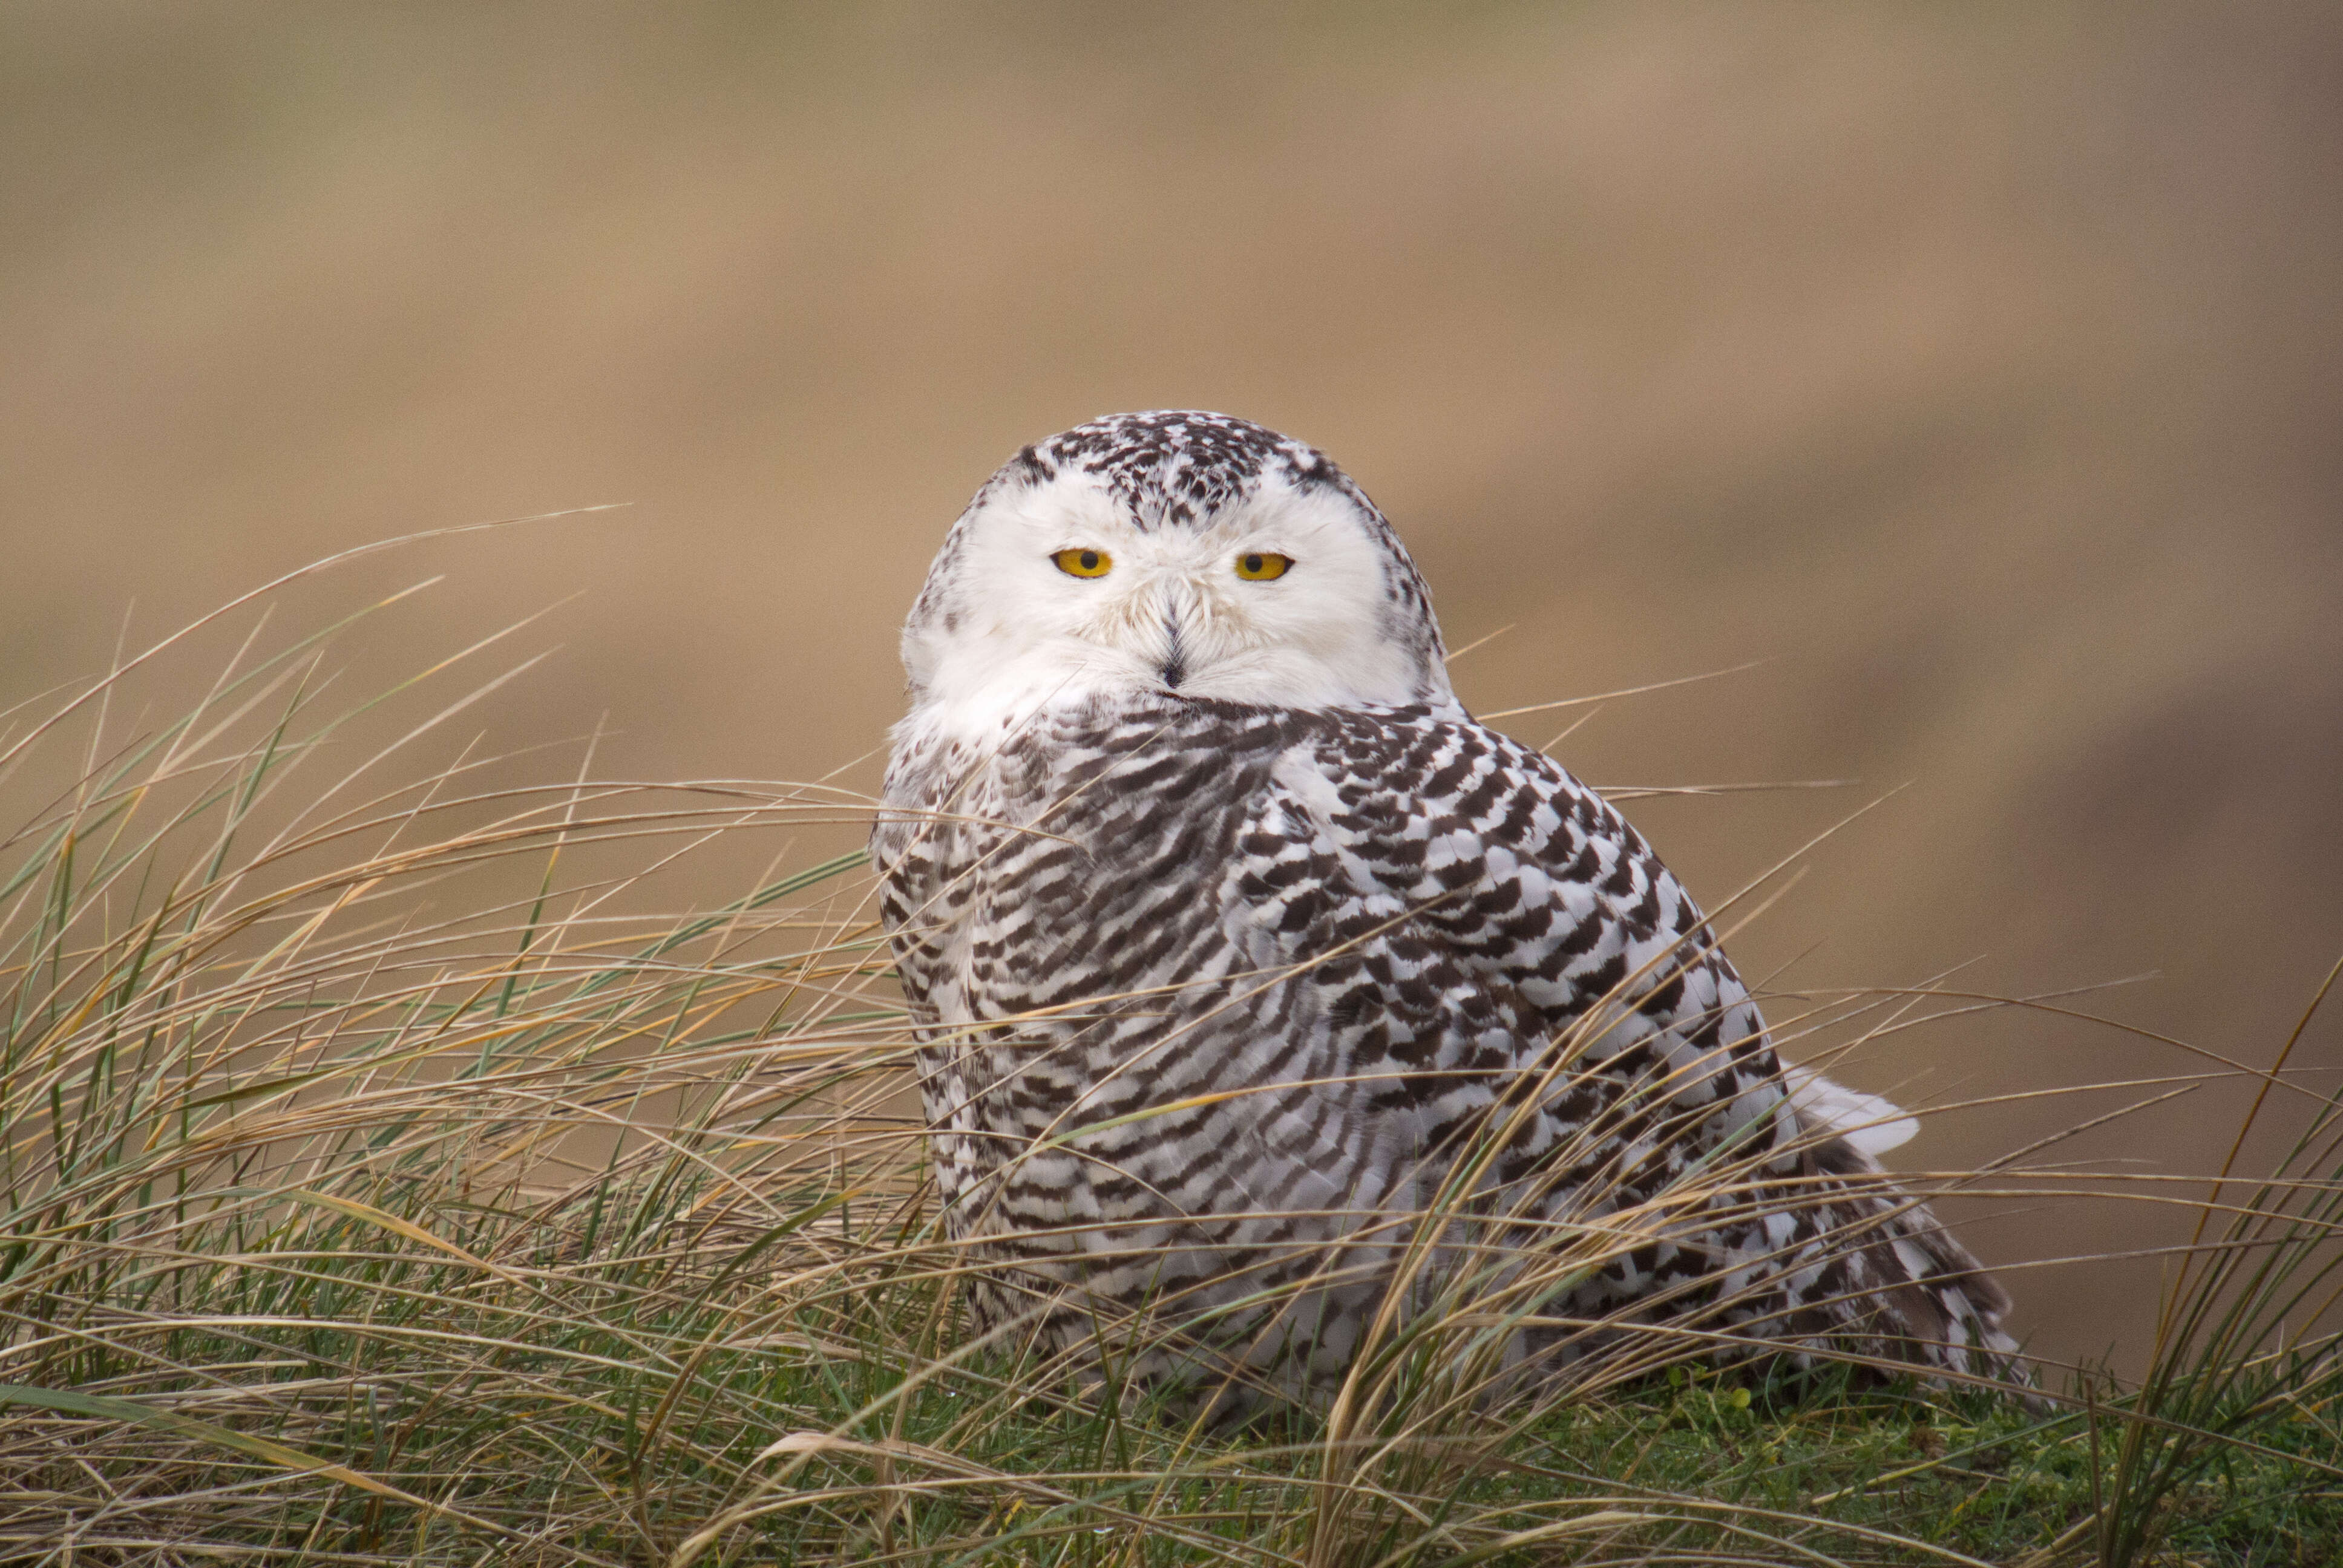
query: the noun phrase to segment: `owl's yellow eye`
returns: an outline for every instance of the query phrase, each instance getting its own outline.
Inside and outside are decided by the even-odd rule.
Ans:
[[[1108,552],[1086,548],[1070,548],[1056,552],[1051,558],[1060,570],[1077,578],[1092,578],[1105,576],[1111,568],[1112,561]]]
[[[1264,552],[1248,552],[1238,557],[1236,562],[1237,576],[1246,580],[1258,581],[1272,580],[1282,576],[1293,564],[1291,558],[1282,554]]]

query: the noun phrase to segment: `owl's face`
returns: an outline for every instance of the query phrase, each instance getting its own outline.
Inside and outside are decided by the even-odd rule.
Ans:
[[[1217,414],[1122,415],[1078,427],[1021,453],[983,487],[947,539],[904,631],[904,656],[918,706],[947,709],[972,726],[1011,721],[1051,700],[1144,693],[1291,708],[1449,699],[1438,630],[1420,577],[1388,525],[1356,487],[1312,448]]]

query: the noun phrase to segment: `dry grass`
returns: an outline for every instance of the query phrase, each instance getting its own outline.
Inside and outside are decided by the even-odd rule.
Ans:
[[[824,788],[528,779],[528,759],[424,756],[488,680],[442,700],[423,679],[361,703],[324,701],[331,628],[273,645],[256,628],[192,712],[149,729],[117,715],[146,664],[15,714],[0,759],[31,809],[0,867],[0,1556],[36,1563],[922,1562],[1383,1563],[2045,1560],[2145,1561],[2174,1543],[2224,1562],[2308,1562],[2337,1540],[2338,1371],[2320,1322],[2338,1191],[2332,1108],[2273,1179],[2225,1188],[2173,1291],[2155,1377],[2137,1391],[2086,1381],[2061,1413],[2029,1414],[1985,1390],[1855,1387],[1827,1372],[1786,1382],[1708,1364],[1719,1331],[1626,1335],[1562,1383],[1526,1392],[1505,1383],[1503,1347],[1565,1280],[1668,1221],[1667,1205],[1730,1200],[1751,1178],[1727,1161],[1618,1228],[1530,1248],[1467,1176],[1415,1253],[1419,1311],[1389,1318],[1326,1402],[1215,1425],[1182,1390],[1121,1383],[1128,1342],[1055,1362],[958,1334],[953,1297],[972,1264],[930,1221],[906,1098],[910,1054],[853,858],[761,875],[720,910],[662,913],[659,879],[683,857],[836,821],[855,805]],[[1835,1002],[1789,1026],[1864,1036],[1906,1026],[1936,994]],[[2038,1195],[2044,1180],[2006,1170],[1966,1174],[1988,1192]]]

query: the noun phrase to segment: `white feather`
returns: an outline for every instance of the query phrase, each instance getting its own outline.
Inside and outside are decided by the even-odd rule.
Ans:
[[[1805,1121],[1842,1137],[1860,1153],[1875,1158],[1908,1141],[1919,1131],[1919,1121],[1886,1099],[1839,1084],[1812,1068],[1785,1064],[1783,1070],[1792,1105]]]

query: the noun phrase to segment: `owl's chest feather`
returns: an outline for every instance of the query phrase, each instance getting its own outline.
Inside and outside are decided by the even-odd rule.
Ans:
[[[898,749],[872,849],[886,883],[885,910],[913,1001],[947,1022],[997,1018],[1159,986],[1197,966],[1226,970],[1207,950],[1228,940],[1228,870],[1276,755],[1291,740],[1273,723],[1220,722],[1177,706],[1052,716],[992,745],[912,734]]]

